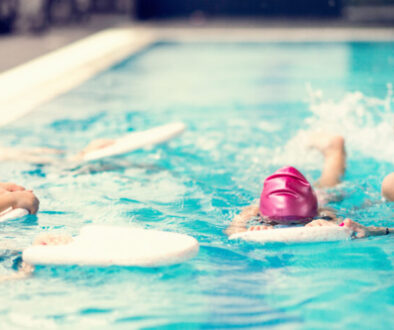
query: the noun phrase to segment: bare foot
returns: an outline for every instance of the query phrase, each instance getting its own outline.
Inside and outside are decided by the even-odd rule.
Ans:
[[[310,141],[309,145],[320,150],[324,157],[323,167],[321,176],[317,183],[317,186],[326,188],[329,187],[333,187],[339,183],[345,171],[346,163],[345,141],[343,137],[339,135],[335,135],[327,133],[320,132],[314,134],[310,136]]]
[[[65,235],[42,234],[38,236],[37,236],[34,242],[33,241],[33,245],[65,245],[73,241],[73,238],[69,235],[65,234]]]
[[[340,152],[345,153],[345,141],[343,136],[333,134],[325,132],[316,132],[309,135],[309,140],[308,147],[315,148],[322,152],[325,156],[333,152]]]

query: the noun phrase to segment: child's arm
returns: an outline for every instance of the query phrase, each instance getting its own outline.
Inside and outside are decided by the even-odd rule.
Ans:
[[[338,226],[342,226],[351,229],[355,234],[355,238],[362,238],[372,236],[379,236],[388,234],[393,233],[394,229],[392,228],[385,227],[365,226],[350,219],[346,219]],[[333,221],[329,221],[321,219],[317,219],[312,221],[304,226],[309,227],[317,227],[334,226],[338,225]]]
[[[251,205],[249,206],[244,208],[242,212],[238,215],[235,216],[230,225],[226,230],[225,233],[230,236],[231,235],[235,233],[247,231],[246,223],[252,218],[258,215],[259,213],[259,206],[257,205]]]
[[[346,227],[352,230],[356,233],[356,238],[360,238],[372,236],[376,236],[387,235],[391,233],[393,233],[393,228],[384,227],[368,226],[364,226],[350,219],[346,219],[339,225],[345,227]]]

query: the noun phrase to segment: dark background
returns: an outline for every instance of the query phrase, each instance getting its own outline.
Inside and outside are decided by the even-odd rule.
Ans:
[[[186,17],[197,12],[209,16],[223,17],[224,16],[291,16],[338,16],[341,14],[342,4],[342,0],[240,0],[150,0],[136,0],[135,5],[135,14],[138,19],[143,19],[181,17]]]
[[[233,19],[253,18],[263,22],[270,20],[294,20],[305,19],[338,20],[352,24],[359,23],[394,25],[394,0],[33,0],[0,0],[0,33],[10,33],[14,31],[23,31],[41,32],[53,25],[66,24],[80,24],[89,20],[92,15],[103,14],[121,15],[135,21],[175,19],[189,19],[193,21],[205,21],[218,18]],[[31,3],[39,3],[32,9]]]

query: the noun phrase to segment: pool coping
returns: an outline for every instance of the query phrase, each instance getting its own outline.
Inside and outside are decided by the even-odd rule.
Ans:
[[[71,44],[0,74],[0,126],[4,126],[20,118],[41,105],[81,84],[101,71],[158,41],[195,42],[311,42],[382,41],[394,41],[394,29],[380,28],[319,28],[297,27],[292,28],[272,27],[199,27],[176,25],[146,25],[142,24],[108,29]]]

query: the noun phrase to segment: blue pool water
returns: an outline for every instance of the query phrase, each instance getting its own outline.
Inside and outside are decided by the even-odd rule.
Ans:
[[[189,126],[185,134],[166,145],[149,150],[138,151],[121,159],[114,159],[92,167],[86,166],[71,172],[55,166],[40,166],[15,162],[0,163],[0,178],[32,187],[41,200],[41,209],[37,216],[0,224],[2,239],[20,247],[27,246],[36,235],[44,231],[64,231],[76,234],[87,223],[123,225],[132,224],[190,234],[199,240],[201,249],[197,257],[181,265],[151,269],[123,268],[39,267],[29,279],[0,284],[0,328],[6,328],[174,328],[202,329],[209,328],[329,329],[393,329],[393,240],[388,236],[341,242],[291,245],[279,244],[260,245],[228,240],[223,231],[235,214],[258,198],[264,177],[283,165],[295,165],[311,180],[318,179],[322,157],[305,147],[307,133],[319,129],[342,133],[346,138],[348,157],[347,173],[339,190],[346,195],[345,200],[331,204],[342,215],[369,225],[393,226],[394,206],[380,201],[379,187],[383,177],[394,169],[394,118],[391,89],[394,75],[394,43],[349,43],[195,44],[159,43],[100,74],[81,86],[43,106],[16,123],[0,130],[0,141],[3,146],[45,146],[77,151],[94,138],[109,138],[173,121],[183,121]],[[1,274],[12,273],[13,253],[4,251],[1,260]],[[102,172],[103,166],[112,170]]]

